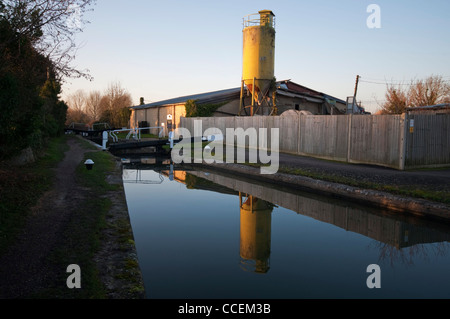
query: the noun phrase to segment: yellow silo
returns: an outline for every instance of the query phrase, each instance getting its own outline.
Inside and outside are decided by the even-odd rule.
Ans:
[[[267,95],[274,77],[275,53],[275,16],[273,12],[269,10],[263,10],[258,13],[259,17],[255,13],[244,18],[243,41],[243,71],[242,80],[252,94],[254,93],[253,99],[258,102],[262,98]]]
[[[271,226],[273,205],[260,199],[250,196],[249,196],[244,203],[241,203],[240,216],[240,255],[242,259],[242,264],[247,265],[251,262],[252,271],[259,273],[267,273],[270,267],[271,237]]]

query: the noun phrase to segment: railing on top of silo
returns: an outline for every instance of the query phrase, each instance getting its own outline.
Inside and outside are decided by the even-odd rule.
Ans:
[[[244,17],[243,20],[243,27],[244,29],[248,27],[257,26],[269,26],[273,28],[275,28],[276,23],[276,19],[274,15],[262,15],[259,13],[253,13],[255,14],[250,14]]]

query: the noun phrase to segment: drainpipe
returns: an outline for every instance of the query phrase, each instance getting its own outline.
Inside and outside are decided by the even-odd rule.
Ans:
[[[160,108],[162,107],[158,106],[158,110],[157,121],[157,126],[159,127],[161,126],[160,115]]]

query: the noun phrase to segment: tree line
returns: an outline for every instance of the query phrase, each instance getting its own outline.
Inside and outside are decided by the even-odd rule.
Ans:
[[[63,80],[69,77],[80,77],[91,78],[87,70],[79,70],[71,66],[77,48],[74,37],[81,29],[84,23],[83,16],[94,0],[0,0],[0,156],[0,160],[9,158],[27,147],[38,149],[44,145],[47,138],[62,134],[65,125],[68,106],[60,97]],[[69,23],[72,18],[75,22]]]
[[[450,84],[444,80],[442,76],[437,76],[433,75],[421,80],[416,80],[407,85],[400,84],[396,85],[387,85],[386,100],[381,106],[380,114],[401,114],[405,113],[407,108],[415,107],[428,106],[450,103]]]
[[[76,91],[67,98],[68,108],[66,124],[79,123],[84,124],[90,127],[96,123],[106,123],[112,128],[120,128],[128,126],[131,114],[130,106],[132,106],[132,99],[130,94],[123,88],[119,82],[114,82],[109,84],[107,88],[103,93],[96,90],[88,92],[81,90]]]

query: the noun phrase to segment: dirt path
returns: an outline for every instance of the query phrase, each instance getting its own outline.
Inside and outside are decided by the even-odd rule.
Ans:
[[[0,275],[1,281],[0,298],[16,299],[28,296],[48,286],[48,283],[56,278],[61,269],[55,269],[49,261],[48,257],[61,238],[64,227],[70,218],[76,211],[78,202],[83,200],[86,192],[75,183],[75,169],[83,159],[85,151],[74,139],[68,139],[70,149],[61,163],[55,168],[56,178],[54,187],[43,196],[36,207],[34,207],[25,227],[18,240],[0,259]]]
[[[61,276],[67,278],[66,268],[57,267],[49,258],[61,242],[67,239],[65,233],[68,225],[80,210],[84,207],[92,192],[89,188],[82,187],[76,181],[76,169],[84,159],[86,153],[91,151],[85,149],[79,143],[78,137],[67,139],[69,150],[65,153],[65,157],[55,169],[56,180],[51,190],[45,193],[32,211],[22,232],[16,241],[0,259],[0,299],[24,299],[37,294],[49,287],[61,286],[65,287],[66,283],[58,281]],[[124,234],[117,233],[118,228],[132,234],[127,205],[123,188],[103,194],[111,201],[112,206],[106,217],[106,222],[109,226],[102,230],[100,248],[93,258],[99,271],[99,279],[105,285],[106,298],[113,299],[142,299],[144,295],[142,276],[138,265],[130,269],[128,262],[133,261],[138,264],[135,247],[133,243],[122,244]],[[116,166],[114,171],[108,173],[106,177],[108,183],[121,185],[122,181],[120,161],[116,161]],[[129,277],[124,279],[124,274]]]

